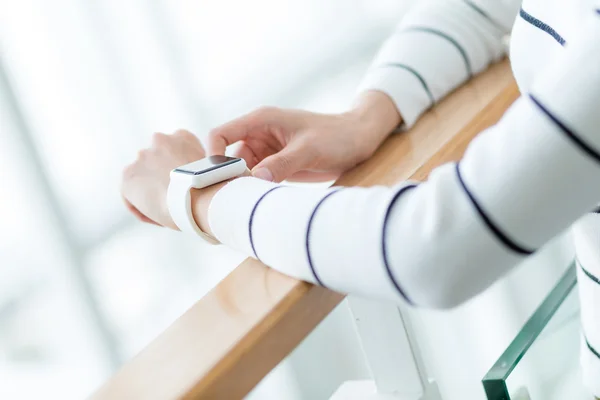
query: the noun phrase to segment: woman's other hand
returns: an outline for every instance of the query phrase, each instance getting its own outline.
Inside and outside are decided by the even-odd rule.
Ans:
[[[336,179],[340,174],[370,157],[386,137],[401,121],[400,115],[391,99],[382,92],[370,91],[362,94],[353,110],[339,114],[321,114],[299,110],[291,110],[272,107],[261,108],[212,130],[209,136],[209,151],[211,155],[223,155],[227,146],[240,142],[235,156],[244,158],[255,177],[270,181],[279,182],[285,179],[308,181],[319,181]]]
[[[170,171],[179,166],[201,159],[205,157],[205,151],[201,143],[196,136],[185,130],[179,130],[171,135],[159,133],[154,134],[151,147],[140,151],[135,161],[124,169],[122,180],[121,193],[128,209],[141,221],[177,229],[170,215],[166,201],[168,188],[170,181]]]

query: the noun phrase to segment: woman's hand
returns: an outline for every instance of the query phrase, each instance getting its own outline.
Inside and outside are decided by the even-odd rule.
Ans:
[[[389,133],[399,124],[401,119],[392,100],[385,94],[375,91],[363,93],[354,109],[345,113],[332,115],[320,114],[298,110],[288,110],[270,107],[262,108],[214,129],[209,136],[209,150],[211,155],[223,155],[227,146],[239,142],[241,144],[234,156],[244,158],[255,177],[271,181],[279,182],[285,179],[298,180],[328,180],[337,178],[341,173],[370,157]]]
[[[170,180],[170,171],[179,166],[201,159],[205,157],[205,150],[196,136],[186,130],[179,130],[171,135],[159,133],[154,134],[151,147],[140,151],[135,162],[125,168],[122,179],[121,192],[127,207],[141,221],[177,229],[170,215],[166,201],[168,187]]]

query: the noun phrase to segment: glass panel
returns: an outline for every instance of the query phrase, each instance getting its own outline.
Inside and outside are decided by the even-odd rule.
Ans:
[[[547,325],[538,336],[532,346],[524,355],[506,381],[507,387],[512,399],[527,399],[562,400],[568,398],[584,398],[581,388],[581,380],[578,367],[579,355],[579,307],[577,291],[573,289]]]
[[[484,386],[489,400],[557,400],[586,398],[580,375],[579,362],[580,329],[579,324],[579,300],[577,291],[572,289],[576,284],[575,264],[573,264],[524,326],[483,380]]]

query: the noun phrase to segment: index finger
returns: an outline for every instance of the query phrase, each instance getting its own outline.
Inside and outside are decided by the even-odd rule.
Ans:
[[[214,129],[208,134],[208,149],[209,155],[224,155],[226,147],[237,142],[245,139],[250,131],[259,128],[268,124],[276,112],[275,108],[265,107],[254,111],[241,117],[237,118]]]

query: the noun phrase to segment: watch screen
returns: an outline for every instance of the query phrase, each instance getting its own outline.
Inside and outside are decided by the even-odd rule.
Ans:
[[[222,167],[228,165],[241,161],[241,159],[227,156],[216,155],[214,156],[210,156],[205,158],[182,166],[175,169],[174,171],[187,174],[194,175],[200,175],[204,173],[209,172]]]

